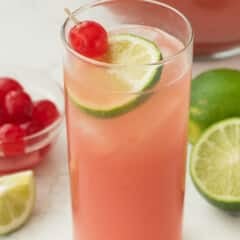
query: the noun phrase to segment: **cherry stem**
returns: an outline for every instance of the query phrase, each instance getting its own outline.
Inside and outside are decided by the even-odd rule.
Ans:
[[[64,8],[65,13],[66,13],[71,20],[76,24],[80,23],[79,22],[78,20],[72,13],[68,8]]]

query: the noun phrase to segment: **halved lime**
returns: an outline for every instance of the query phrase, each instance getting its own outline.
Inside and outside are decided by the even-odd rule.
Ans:
[[[240,118],[233,118],[231,119],[225,120],[215,124],[208,129],[206,131],[200,138],[196,145],[193,148],[191,155],[190,169],[192,180],[199,191],[209,202],[218,207],[227,210],[240,210]]]
[[[201,73],[192,80],[191,95],[190,117],[189,132],[189,138],[191,142],[195,144],[203,132],[214,123],[221,121],[225,119],[236,117],[240,117],[240,71],[232,69],[216,69]]]
[[[85,99],[81,96],[78,96],[74,93],[75,89],[68,89],[68,93],[72,101],[83,110],[98,117],[112,117],[129,111],[145,99],[150,94],[141,94],[141,92],[154,86],[159,81],[161,72],[161,67],[154,65],[143,65],[150,63],[158,63],[162,58],[161,52],[159,48],[155,43],[136,35],[130,34],[114,34],[109,37],[109,48],[108,52],[104,57],[104,61],[108,63],[122,65],[122,67],[118,66],[105,69],[105,77],[111,81],[111,85],[119,86],[119,91],[116,95],[112,94],[112,98],[105,102],[94,100]],[[103,79],[99,79],[100,82]]]
[[[35,195],[35,189],[33,171],[26,171],[19,173],[0,177],[0,234],[6,234],[11,232],[15,230],[25,223],[29,217],[32,211],[34,203]]]

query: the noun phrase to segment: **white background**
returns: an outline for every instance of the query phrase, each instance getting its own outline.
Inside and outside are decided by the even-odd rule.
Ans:
[[[72,10],[88,0],[0,0],[0,74],[2,64],[21,65],[34,67],[47,70],[51,73],[61,65],[61,43],[59,35],[60,27],[64,19],[63,7],[68,5]],[[64,131],[49,159],[36,171],[38,188],[38,194],[36,207],[33,216],[27,225],[17,232],[9,236],[0,238],[0,239],[17,240],[34,240],[71,239],[71,223],[69,189],[67,173],[66,142]],[[205,202],[194,189],[188,175],[187,177],[187,183],[184,231],[184,240],[236,240],[240,239],[240,217],[234,217],[216,209]],[[204,69],[212,68],[218,66],[240,68],[240,56],[223,61],[209,62],[194,64],[194,75]],[[60,73],[57,80],[62,81]]]

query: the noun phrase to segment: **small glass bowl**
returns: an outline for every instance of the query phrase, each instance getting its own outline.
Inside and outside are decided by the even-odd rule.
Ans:
[[[24,137],[24,153],[14,156],[5,156],[4,152],[1,149],[2,142],[0,142],[0,174],[18,171],[27,169],[31,169],[37,166],[45,157],[49,152],[54,144],[63,126],[64,112],[64,102],[63,93],[62,89],[58,83],[52,80],[50,76],[44,71],[40,71],[36,69],[29,68],[17,66],[8,67],[4,66],[5,67],[0,67],[0,77],[10,77],[15,79],[22,85],[24,89],[31,97],[33,101],[37,101],[42,99],[46,99],[50,100],[54,102],[60,114],[59,118],[54,122],[50,125],[42,130],[34,134]],[[6,142],[9,145],[17,143]]]

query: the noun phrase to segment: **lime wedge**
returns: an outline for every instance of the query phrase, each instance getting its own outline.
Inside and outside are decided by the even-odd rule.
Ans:
[[[35,189],[33,173],[32,171],[27,171],[19,173],[0,177],[0,234],[6,234],[11,232],[15,230],[24,224],[29,217],[32,211],[34,203],[35,195]]]
[[[112,117],[127,112],[136,107],[141,102],[150,94],[141,94],[141,91],[149,89],[155,85],[160,79],[161,67],[154,65],[143,65],[150,63],[158,63],[162,58],[160,50],[155,43],[141,37],[131,34],[116,34],[109,37],[109,48],[108,52],[104,57],[104,61],[108,63],[123,65],[110,68],[105,70],[107,79],[110,79],[112,85],[119,86],[120,91],[114,95],[105,102],[101,101],[94,101],[83,99],[84,97],[75,95],[73,89],[68,89],[68,93],[71,100],[79,107],[83,110],[98,117]]]
[[[209,202],[218,207],[227,210],[240,210],[240,118],[234,118],[232,119],[224,120],[212,126],[203,133],[196,145],[193,148],[191,155],[190,169],[192,180],[199,191]]]

